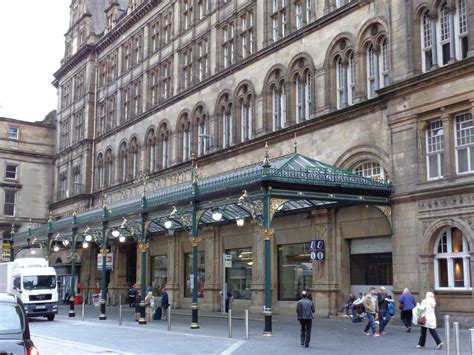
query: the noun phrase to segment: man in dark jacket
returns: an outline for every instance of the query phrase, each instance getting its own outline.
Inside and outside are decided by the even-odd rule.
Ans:
[[[167,292],[165,288],[163,288],[162,291],[161,301],[162,315],[161,319],[164,320],[168,319],[167,318],[167,312],[169,305],[169,297]]]
[[[296,310],[297,312],[297,317],[301,325],[301,345],[309,348],[309,342],[310,342],[313,313],[315,312],[315,308],[313,302],[309,299],[306,291],[302,291],[302,298],[298,301]]]

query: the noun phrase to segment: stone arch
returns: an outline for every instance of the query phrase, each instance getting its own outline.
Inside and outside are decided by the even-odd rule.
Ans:
[[[192,139],[193,141],[192,132],[192,119],[190,111],[187,109],[183,109],[180,113],[176,122],[177,142],[177,160],[183,162],[189,160],[191,155]],[[186,150],[184,144],[184,139],[186,136],[188,139],[188,144]]]
[[[163,169],[168,167],[169,161],[169,152],[171,151],[170,147],[171,137],[171,128],[170,130],[171,125],[167,119],[162,119],[158,125],[156,134],[157,138],[157,160],[159,169]]]

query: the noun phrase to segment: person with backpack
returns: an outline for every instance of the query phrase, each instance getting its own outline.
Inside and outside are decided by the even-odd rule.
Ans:
[[[394,302],[392,298],[388,296],[387,292],[385,287],[380,287],[380,291],[377,295],[377,299],[379,312],[379,333],[382,335],[386,334],[385,329],[385,328],[391,319],[391,315],[390,315],[388,307],[389,307],[389,304]]]

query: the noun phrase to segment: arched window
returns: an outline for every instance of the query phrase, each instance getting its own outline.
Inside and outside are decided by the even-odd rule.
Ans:
[[[336,87],[337,93],[336,102],[337,108],[341,108],[345,107],[354,103],[355,96],[356,82],[356,66],[354,54],[351,50],[347,56],[347,64],[344,63],[342,58],[340,55],[336,57]]]
[[[97,190],[103,187],[104,185],[104,163],[103,154],[101,153],[100,152],[97,158],[96,181]]]
[[[223,108],[222,112],[223,120],[223,147],[225,148],[231,146],[233,143],[233,127],[232,108],[230,103],[229,108]]]
[[[287,101],[292,103],[290,107],[293,110],[285,123],[288,127],[288,121],[291,122],[299,123],[310,119],[314,103],[313,102],[313,98],[312,77],[314,68],[310,57],[301,53],[294,59],[292,61],[289,66],[289,72],[288,76],[292,79],[288,83],[290,99]]]
[[[180,118],[178,127],[180,135],[181,142],[180,147],[181,159],[183,163],[189,160],[191,156],[191,121],[189,120],[188,113],[183,113]]]
[[[149,172],[154,172],[157,168],[156,160],[157,152],[156,137],[154,129],[150,129],[147,135],[146,142],[146,160],[148,164],[147,163]]]
[[[427,9],[423,14],[420,23],[421,27],[420,30],[422,36],[421,40],[422,48],[422,69],[424,72],[430,70],[433,64],[432,61],[432,53],[433,47],[432,29],[431,18]]]
[[[383,38],[381,42],[380,43],[379,66],[379,87],[382,88],[388,85],[389,83],[389,49],[388,42],[387,38]]]
[[[357,175],[369,178],[381,180],[388,180],[388,176],[385,171],[380,165],[380,164],[374,161],[364,161],[355,166],[353,170]]]
[[[168,128],[167,122],[163,122],[160,126],[159,131],[160,146],[161,164],[161,169],[164,169],[168,167],[169,155],[169,140],[170,132]]]
[[[449,289],[471,289],[469,245],[461,230],[455,227],[447,227],[442,230],[437,238],[434,248],[435,257],[434,262],[435,288],[440,290]]]
[[[113,169],[112,171],[113,165],[113,160],[112,151],[110,148],[106,151],[105,158],[105,170],[104,175],[105,173],[104,181],[106,186],[108,187],[112,186],[113,182]]]
[[[295,85],[296,87],[296,123],[302,122],[309,119],[309,116],[311,108],[311,77],[308,70],[304,76],[296,75]]]
[[[375,97],[375,92],[378,88],[377,75],[377,69],[378,63],[374,45],[371,43],[367,49],[367,94],[369,99]]]
[[[199,157],[207,154],[210,144],[210,137],[207,131],[207,124],[208,122],[206,110],[203,105],[199,105],[194,111],[193,119],[195,130],[194,134],[197,136],[197,140],[195,144],[197,144],[197,153]]]
[[[120,144],[119,155],[119,164],[120,180],[123,182],[127,181],[128,177],[128,153],[127,144],[128,143],[124,142]]]
[[[246,101],[242,99],[240,104],[241,108],[240,118],[241,120],[241,141],[244,142],[249,140],[252,139],[252,110],[251,103],[250,101]]]
[[[134,178],[138,175],[139,167],[139,147],[138,142],[136,137],[134,137],[131,141],[130,148],[131,146],[131,171],[130,171],[132,178]]]
[[[273,131],[286,127],[286,94],[284,85],[281,85],[281,87],[277,88],[277,85],[272,85],[272,115]]]
[[[238,122],[236,126],[239,127],[240,125],[240,141],[245,142],[253,138],[254,130],[253,110],[254,108],[254,95],[253,91],[248,84],[243,84],[237,89],[236,93],[237,93],[235,101],[238,103],[234,113],[237,115]]]
[[[232,103],[230,95],[228,92],[223,92],[225,93],[220,94],[216,106],[215,111],[217,115],[216,123],[217,141],[217,145],[223,148],[226,148],[234,144],[234,140],[233,136],[234,130],[234,122],[232,108]]]
[[[431,17],[429,13],[426,9],[421,15],[421,22],[420,32],[422,48],[422,70],[425,71],[429,70],[433,67],[444,66],[457,60],[461,60],[467,57],[469,39],[468,22],[466,0],[457,0],[455,6],[451,6],[447,1],[441,3],[437,10],[437,17]]]

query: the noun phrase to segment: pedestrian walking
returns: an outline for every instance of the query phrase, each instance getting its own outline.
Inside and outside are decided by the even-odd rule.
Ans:
[[[389,298],[385,287],[380,287],[380,291],[377,295],[378,308],[379,318],[379,333],[383,335],[386,334],[385,329],[391,318],[391,316],[389,312],[389,303],[394,302],[393,299]]]
[[[306,291],[302,291],[301,295],[302,297],[298,302],[296,307],[297,317],[300,323],[301,327],[301,332],[300,336],[301,342],[301,346],[309,347],[309,344],[311,336],[311,332],[313,315],[315,311],[314,303],[309,299]]]
[[[167,318],[167,310],[169,306],[169,296],[165,288],[163,288],[162,291],[161,301],[162,315],[161,319],[166,320]]]
[[[146,296],[145,299],[145,307],[146,321],[151,322],[154,310],[154,297],[152,291],[149,291]]]
[[[141,299],[141,295],[138,291],[135,298],[135,321],[137,321],[138,322],[141,316],[141,311],[140,307]]]
[[[377,311],[378,305],[376,291],[375,287],[371,287],[369,291],[364,298],[363,303],[368,318],[368,322],[364,330],[364,335],[371,335],[368,331],[369,327],[372,331],[372,336],[377,337],[381,335],[376,331],[375,324],[375,319]]]
[[[443,345],[437,333],[436,328],[437,328],[435,310],[436,303],[435,298],[433,292],[427,292],[424,300],[422,300],[421,304],[417,304],[417,309],[421,311],[417,321],[421,328],[421,332],[417,348],[424,348],[426,340],[426,335],[428,329],[436,343],[438,350],[442,349]]]
[[[137,294],[137,290],[135,284],[132,284],[128,291],[128,300],[129,306],[130,308],[135,307],[136,298]]]
[[[411,332],[411,328],[413,315],[412,309],[416,307],[416,300],[414,296],[410,292],[408,288],[405,288],[402,294],[399,299],[399,308],[401,312],[401,319],[406,328],[406,332]]]

